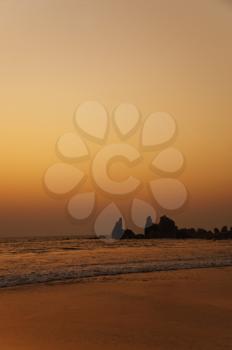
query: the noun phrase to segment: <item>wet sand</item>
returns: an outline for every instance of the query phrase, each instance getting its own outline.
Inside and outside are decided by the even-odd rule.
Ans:
[[[80,283],[62,285],[34,286],[0,290],[0,350],[93,350],[108,349],[133,350],[138,349],[177,350],[221,350],[232,349],[232,267],[222,269],[204,269],[127,275],[113,278],[95,279]]]

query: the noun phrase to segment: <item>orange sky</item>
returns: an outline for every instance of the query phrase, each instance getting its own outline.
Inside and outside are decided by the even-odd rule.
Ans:
[[[212,0],[198,1],[182,0],[171,1],[163,0],[74,0],[59,1],[51,0],[6,0],[0,2],[0,76],[1,160],[0,235],[80,233],[86,231],[86,226],[72,223],[65,214],[65,200],[54,200],[47,195],[42,186],[43,175],[46,169],[57,160],[55,145],[58,137],[66,132],[73,131],[73,112],[78,104],[86,100],[95,99],[103,103],[110,111],[121,102],[128,101],[136,105],[144,116],[157,111],[165,111],[174,115],[178,125],[178,136],[174,143],[186,156],[186,170],[180,177],[188,189],[190,196],[188,204],[181,213],[172,215],[180,225],[213,227],[225,224],[232,225],[232,136],[232,102],[231,98],[232,84],[232,8],[228,1]]]

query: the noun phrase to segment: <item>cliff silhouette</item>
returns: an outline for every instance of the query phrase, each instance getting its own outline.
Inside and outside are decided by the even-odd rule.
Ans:
[[[122,240],[131,239],[196,239],[219,240],[223,240],[232,239],[232,226],[229,230],[225,225],[220,231],[217,227],[212,231],[201,228],[196,229],[194,228],[178,228],[174,220],[166,216],[162,216],[158,224],[153,223],[151,217],[147,217],[146,223],[143,234],[135,234],[132,230],[128,229],[122,232],[122,226],[119,225],[123,222],[120,220],[116,223],[115,228],[112,233],[112,238],[117,238]],[[114,231],[119,231],[121,235],[116,235]]]

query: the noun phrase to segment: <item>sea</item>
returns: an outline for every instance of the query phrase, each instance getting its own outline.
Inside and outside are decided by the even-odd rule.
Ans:
[[[84,281],[89,278],[127,274],[202,268],[219,268],[232,266],[232,241],[194,240],[135,240],[121,241],[98,239],[86,239],[75,237],[39,237],[35,238],[0,239],[0,288],[9,288],[28,285],[55,283],[80,282]]]

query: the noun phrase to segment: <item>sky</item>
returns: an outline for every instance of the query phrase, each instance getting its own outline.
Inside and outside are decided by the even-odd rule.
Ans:
[[[47,168],[58,161],[55,146],[58,138],[66,132],[74,131],[73,116],[76,106],[87,100],[98,100],[110,111],[122,102],[129,102],[137,106],[143,116],[160,111],[171,113],[175,117],[178,127],[178,133],[173,145],[182,151],[186,160],[186,167],[179,177],[189,192],[189,199],[183,210],[170,214],[180,226],[213,228],[224,225],[232,226],[232,101],[231,97],[232,85],[232,5],[230,1],[216,0],[132,0],[61,0],[0,0],[0,97],[0,119],[1,123],[0,154],[1,163],[0,182],[0,235],[48,235],[90,232],[91,228],[84,223],[80,224],[69,219],[66,212],[66,199],[53,198],[44,190],[43,177]]]

